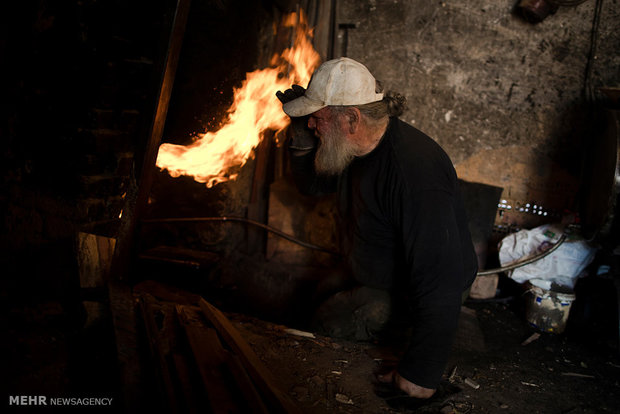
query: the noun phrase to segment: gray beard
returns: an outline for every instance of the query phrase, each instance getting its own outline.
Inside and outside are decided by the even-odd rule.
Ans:
[[[320,145],[316,153],[314,163],[315,169],[318,174],[331,175],[338,175],[342,173],[355,157],[355,147],[348,142],[342,135],[336,131],[330,131],[322,136]]]

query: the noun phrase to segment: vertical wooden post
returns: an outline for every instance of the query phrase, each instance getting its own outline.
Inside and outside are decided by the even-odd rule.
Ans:
[[[146,142],[139,180],[131,184],[127,193],[120,230],[117,236],[114,258],[112,263],[108,288],[110,307],[115,333],[118,359],[122,385],[124,408],[126,412],[139,412],[148,397],[144,393],[142,385],[136,328],[136,310],[131,288],[128,283],[130,270],[136,247],[136,240],[139,229],[139,222],[145,210],[152,185],[158,148],[162,137],[177,66],[190,7],[191,0],[177,0],[176,6],[155,107],[154,116],[147,142]]]
[[[132,194],[128,194],[121,229],[117,243],[116,253],[118,258],[114,276],[119,280],[123,280],[127,277],[126,273],[135,245],[135,240],[141,218],[145,212],[156,169],[155,164],[160,143],[162,138],[176,71],[178,63],[191,2],[191,0],[178,0],[172,26],[160,84],[156,100],[154,115],[144,152],[139,179],[132,189]]]
[[[315,49],[319,54],[322,61],[330,60],[333,56],[334,21],[335,17],[336,0],[318,0],[316,6],[317,10],[316,19],[314,23],[314,35],[313,44]]]
[[[267,223],[268,204],[270,176],[274,173],[269,169],[272,159],[272,151],[274,135],[273,131],[265,131],[262,140],[256,148],[256,154],[255,169],[252,184],[249,204],[247,210],[247,218],[262,223]],[[264,253],[266,246],[266,235],[264,230],[252,227],[247,229],[247,245],[248,253],[252,254],[257,253]]]

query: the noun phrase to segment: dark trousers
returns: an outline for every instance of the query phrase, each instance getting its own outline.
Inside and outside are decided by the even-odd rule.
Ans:
[[[384,290],[370,288],[365,286],[358,286],[352,289],[338,292],[330,297],[320,305],[315,314],[312,323],[312,328],[316,333],[330,337],[363,341],[370,340],[377,337],[385,328],[389,321],[392,314],[393,303],[390,293]]]
[[[320,305],[313,317],[311,328],[314,332],[329,337],[360,341],[405,339],[411,327],[410,315],[411,311],[406,297],[396,296],[385,290],[371,288],[359,285],[351,289],[341,291],[331,296]],[[463,292],[462,303],[469,296],[469,288]]]

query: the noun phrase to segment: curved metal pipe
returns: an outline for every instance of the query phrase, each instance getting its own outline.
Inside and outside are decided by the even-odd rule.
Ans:
[[[229,216],[224,216],[220,217],[201,217],[179,218],[170,218],[150,219],[142,220],[143,223],[161,223],[184,222],[206,222],[210,221],[229,222],[241,222],[253,225],[263,229],[304,247],[337,256],[341,256],[340,253],[324,247],[305,242],[294,237],[275,228],[253,220],[241,217]],[[555,251],[567,238],[567,234],[562,234],[557,243],[547,250],[533,257],[502,267],[481,271],[476,274],[478,276],[489,276],[494,274],[511,270],[530,264],[543,258]]]
[[[567,236],[566,234],[562,234],[560,238],[552,247],[545,251],[537,255],[527,259],[519,261],[509,265],[503,267],[492,269],[482,271],[477,273],[477,276],[487,276],[506,271],[515,269],[532,263],[541,259],[550,254],[558,248],[566,240]]]
[[[202,217],[180,218],[172,218],[150,219],[142,220],[143,223],[155,223],[178,222],[204,222],[209,221],[232,222],[241,222],[253,225],[275,234],[281,237],[304,247],[337,256],[341,256],[341,254],[337,252],[327,248],[302,241],[294,237],[275,228],[253,220],[241,217],[232,216],[228,217],[223,216],[221,217]]]

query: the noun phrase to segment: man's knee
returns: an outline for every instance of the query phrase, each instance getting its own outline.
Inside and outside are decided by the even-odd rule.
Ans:
[[[382,330],[389,320],[391,312],[391,298],[388,292],[363,286],[359,286],[351,290],[339,292],[326,300],[317,310],[313,323],[313,328],[318,333],[334,337],[356,340],[369,340],[373,338]]]

